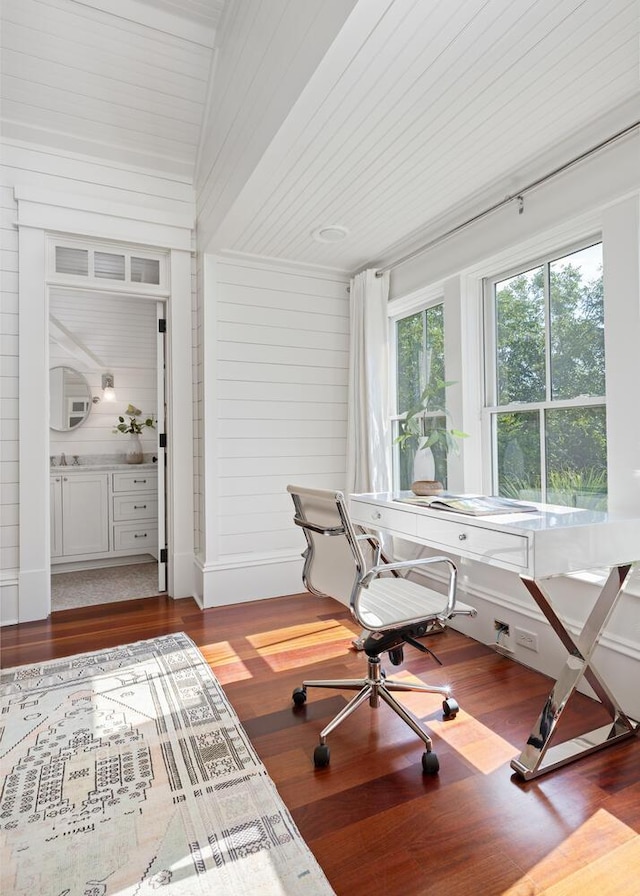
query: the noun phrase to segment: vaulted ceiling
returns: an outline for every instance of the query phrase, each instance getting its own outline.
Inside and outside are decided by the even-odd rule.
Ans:
[[[5,139],[93,157],[131,168],[152,169],[196,188],[202,246],[352,270],[372,261],[383,261],[501,199],[640,118],[639,20],[637,0],[78,0],[76,0],[2,0],[2,125]],[[313,233],[327,225],[346,228],[345,240],[326,242]]]

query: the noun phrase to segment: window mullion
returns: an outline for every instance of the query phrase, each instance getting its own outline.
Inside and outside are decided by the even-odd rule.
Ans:
[[[539,412],[539,429],[540,447],[541,501],[546,503],[547,497],[547,468],[546,447],[545,408],[540,408]]]
[[[544,297],[545,321],[545,394],[547,403],[552,400],[552,376],[551,353],[551,300],[550,277],[550,265],[548,262],[544,264],[544,277],[543,281]],[[545,421],[541,420],[541,424]]]

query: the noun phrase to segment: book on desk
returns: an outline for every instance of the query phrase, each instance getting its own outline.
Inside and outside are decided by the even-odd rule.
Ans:
[[[536,506],[511,499],[494,496],[470,495],[460,495],[450,494],[446,492],[438,495],[426,496],[410,496],[393,499],[403,503],[474,516],[480,516],[509,513],[534,512],[538,510]]]

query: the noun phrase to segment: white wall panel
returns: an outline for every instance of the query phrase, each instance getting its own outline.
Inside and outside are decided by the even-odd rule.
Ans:
[[[329,274],[257,261],[225,258],[216,262],[216,279],[203,297],[209,311],[215,307],[216,321],[212,346],[205,346],[217,360],[213,381],[203,382],[205,412],[215,421],[212,445],[205,445],[205,463],[215,470],[216,501],[204,498],[210,553],[202,558],[202,599],[205,605],[248,599],[248,582],[256,595],[267,596],[271,587],[282,588],[283,575],[295,591],[300,587],[299,579],[291,580],[291,569],[298,571],[299,535],[292,523],[292,505],[285,486],[291,482],[339,489],[344,484],[345,465],[349,306],[346,281]],[[216,591],[215,582],[227,583],[236,577],[238,586],[232,595]],[[259,579],[264,575],[264,557],[273,557],[267,582]],[[246,554],[244,571],[234,568],[235,560]],[[247,567],[255,567],[255,580],[247,575]]]
[[[18,256],[18,235],[16,225],[16,209],[10,185],[2,183],[0,187],[0,274],[1,290],[0,337],[0,581],[0,623],[17,621],[17,575],[19,551],[18,508],[19,497],[18,430],[18,330],[18,287],[17,278]]]

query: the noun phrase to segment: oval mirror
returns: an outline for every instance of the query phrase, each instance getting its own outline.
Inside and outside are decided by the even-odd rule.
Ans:
[[[50,428],[57,431],[70,431],[82,425],[89,415],[92,405],[92,397],[90,387],[84,375],[69,367],[61,366],[50,369]]]

